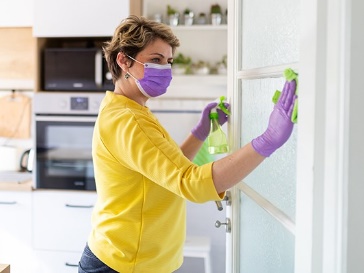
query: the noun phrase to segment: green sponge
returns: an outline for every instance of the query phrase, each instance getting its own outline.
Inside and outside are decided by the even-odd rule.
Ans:
[[[297,97],[298,93],[298,74],[291,69],[292,68],[286,68],[284,72],[284,77],[287,79],[285,80],[291,82],[289,81],[295,80],[296,82],[296,88],[295,93]],[[298,111],[298,100],[296,99],[294,104],[294,108],[292,113],[291,120],[293,123],[297,123]],[[281,91],[277,90],[276,91],[273,96],[272,100],[275,105],[277,103],[281,93]]]

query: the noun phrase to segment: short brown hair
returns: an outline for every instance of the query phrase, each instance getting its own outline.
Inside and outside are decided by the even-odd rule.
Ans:
[[[122,21],[118,27],[117,27],[111,40],[105,43],[103,48],[104,56],[107,62],[109,70],[112,75],[113,81],[114,83],[121,75],[122,71],[116,61],[117,53],[123,52],[133,58],[149,44],[156,39],[159,38],[168,43],[172,48],[172,52],[174,53],[176,48],[180,45],[178,38],[173,33],[170,27],[164,24],[141,17],[131,15]]]

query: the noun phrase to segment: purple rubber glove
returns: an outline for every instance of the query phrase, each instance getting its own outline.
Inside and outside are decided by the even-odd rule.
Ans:
[[[206,106],[202,112],[201,118],[197,125],[191,130],[191,132],[194,136],[202,141],[204,141],[207,137],[210,131],[210,120],[209,115],[211,110],[217,106],[219,104],[216,102],[212,102],[207,105]],[[217,112],[219,116],[219,124],[222,125],[227,122],[228,118],[228,117],[224,112],[217,108]],[[226,103],[224,103],[225,107],[230,110],[230,104]]]
[[[289,138],[292,132],[293,128],[293,124],[291,120],[291,117],[293,110],[296,97],[295,93],[296,87],[296,81],[292,80],[291,82],[286,81],[282,92],[279,99],[274,108],[270,116],[267,130],[260,136],[252,140],[252,145],[256,152],[263,156],[268,157],[276,150],[284,144]]]

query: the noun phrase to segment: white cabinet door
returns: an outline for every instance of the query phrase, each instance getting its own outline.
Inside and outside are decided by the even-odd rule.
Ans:
[[[106,1],[96,0],[91,1],[83,0],[74,1],[70,0],[57,1],[53,0],[34,0],[34,23],[33,34],[37,37],[95,37],[112,36],[115,29],[122,19],[128,16],[130,7],[129,0],[110,0]]]
[[[11,272],[15,273],[32,272],[34,259],[31,244],[31,192],[0,191],[0,259],[1,263],[11,264]]]
[[[0,2],[0,27],[31,27],[33,24],[33,1],[25,0],[4,0]]]
[[[83,252],[68,252],[46,251],[36,251],[37,260],[38,262],[37,269],[36,273],[78,273],[78,263]]]
[[[96,192],[55,191],[46,191],[34,191],[33,214],[33,242],[35,250],[45,250],[68,251],[82,252],[86,244],[91,228],[91,214],[96,198]]]

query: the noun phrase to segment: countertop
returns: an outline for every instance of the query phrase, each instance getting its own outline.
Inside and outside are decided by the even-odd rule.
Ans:
[[[32,191],[32,177],[31,173],[17,172],[0,172],[0,190],[19,191]]]
[[[6,264],[0,264],[0,273],[10,273],[10,265]]]

